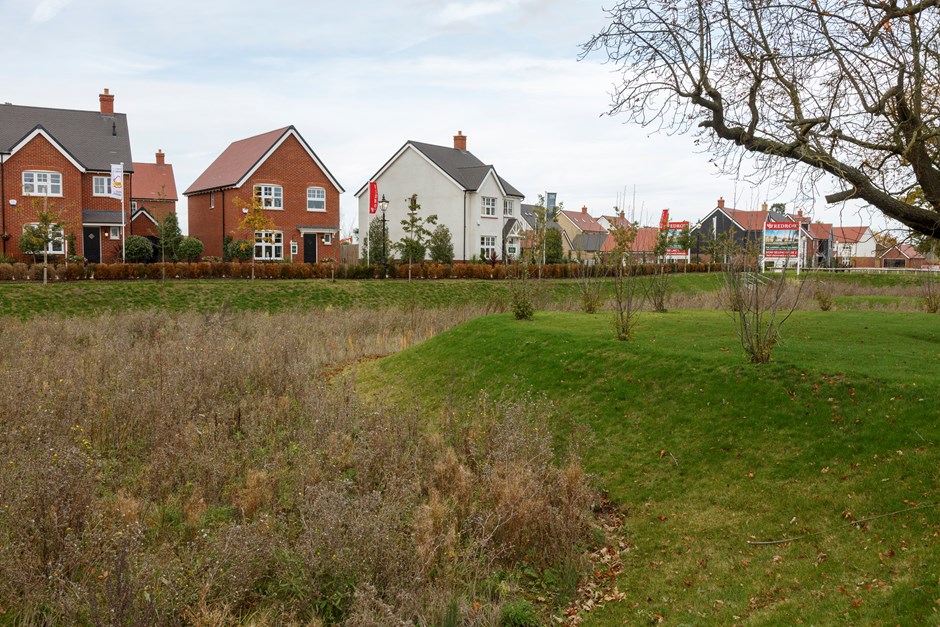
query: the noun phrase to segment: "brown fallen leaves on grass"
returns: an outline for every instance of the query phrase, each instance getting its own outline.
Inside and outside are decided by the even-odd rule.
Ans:
[[[626,595],[617,588],[617,578],[623,570],[622,555],[630,549],[630,542],[623,537],[623,514],[604,496],[595,518],[595,527],[603,533],[609,540],[607,544],[589,554],[592,576],[578,587],[576,598],[558,615],[553,617],[556,623],[572,626],[579,625],[583,622],[585,614],[604,606],[606,603],[626,600]]]

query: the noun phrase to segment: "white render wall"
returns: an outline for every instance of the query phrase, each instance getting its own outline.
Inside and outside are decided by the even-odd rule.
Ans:
[[[386,218],[390,242],[394,244],[405,235],[400,222],[406,219],[410,195],[417,193],[417,201],[420,206],[419,215],[424,218],[430,215],[437,215],[438,223],[448,227],[453,238],[455,259],[470,259],[479,255],[481,235],[496,236],[497,255],[502,250],[503,208],[504,197],[494,176],[489,174],[478,192],[465,192],[448,177],[415,149],[409,146],[376,180],[379,200],[384,195],[389,202]],[[367,236],[371,219],[382,216],[380,210],[375,214],[369,214],[369,194],[367,186],[359,198],[359,228],[360,238]],[[496,218],[481,216],[483,196],[495,197],[497,201]],[[514,199],[513,216],[518,219],[520,215],[520,199]],[[464,238],[464,208],[466,196],[466,238]]]

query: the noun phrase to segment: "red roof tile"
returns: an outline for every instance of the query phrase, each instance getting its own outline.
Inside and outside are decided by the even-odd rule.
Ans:
[[[132,199],[178,201],[178,196],[172,164],[161,165],[152,163],[141,163],[135,162],[132,183]]]
[[[654,251],[660,231],[657,227],[639,227],[632,246],[631,251],[637,253]],[[612,235],[608,236],[601,248],[601,252],[610,252],[616,247],[616,243]]]
[[[896,249],[902,254],[909,259],[924,259],[925,257],[922,253],[918,252],[912,245],[906,243],[902,243],[895,246]]]
[[[291,127],[282,128],[234,142],[208,167],[184,193],[188,195],[204,191],[234,186],[244,177],[265,154]]]
[[[737,223],[743,227],[746,231],[762,231],[767,218],[768,211],[754,211],[738,210],[726,207],[722,210]]]
[[[573,211],[565,210],[561,212],[578,228],[583,232],[605,232],[605,229],[600,225],[596,219],[584,211]]]
[[[818,240],[829,240],[833,230],[833,225],[825,223],[814,223],[809,224],[809,233],[812,238]]]

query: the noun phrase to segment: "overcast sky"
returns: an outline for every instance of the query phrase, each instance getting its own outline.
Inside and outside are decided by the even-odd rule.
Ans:
[[[612,211],[613,206],[633,207],[646,223],[658,223],[660,210],[670,208],[672,219],[695,221],[713,208],[720,195],[736,208],[757,209],[761,202],[790,202],[788,191],[720,177],[706,155],[696,153],[691,137],[668,137],[604,115],[615,77],[599,56],[578,62],[579,45],[604,26],[602,4],[594,0],[420,0],[324,2],[320,0],[171,0],[117,3],[100,0],[0,0],[0,21],[4,26],[8,61],[0,72],[0,101],[23,105],[94,110],[103,87],[115,94],[115,109],[128,115],[134,160],[152,162],[157,148],[164,149],[181,193],[232,141],[293,124],[346,189],[341,202],[343,230],[351,229],[356,219],[355,191],[408,139],[449,146],[458,129],[468,136],[468,149],[535,202],[539,193],[554,191],[570,210],[585,205],[595,217]],[[869,211],[817,205],[803,207],[822,220],[849,225],[871,222]]]

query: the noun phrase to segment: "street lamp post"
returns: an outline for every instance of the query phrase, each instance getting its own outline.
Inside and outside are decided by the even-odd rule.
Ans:
[[[383,258],[383,277],[387,278],[388,274],[387,273],[387,238],[386,213],[388,208],[389,202],[383,193],[382,200],[378,203],[382,213],[383,238],[382,242]]]

